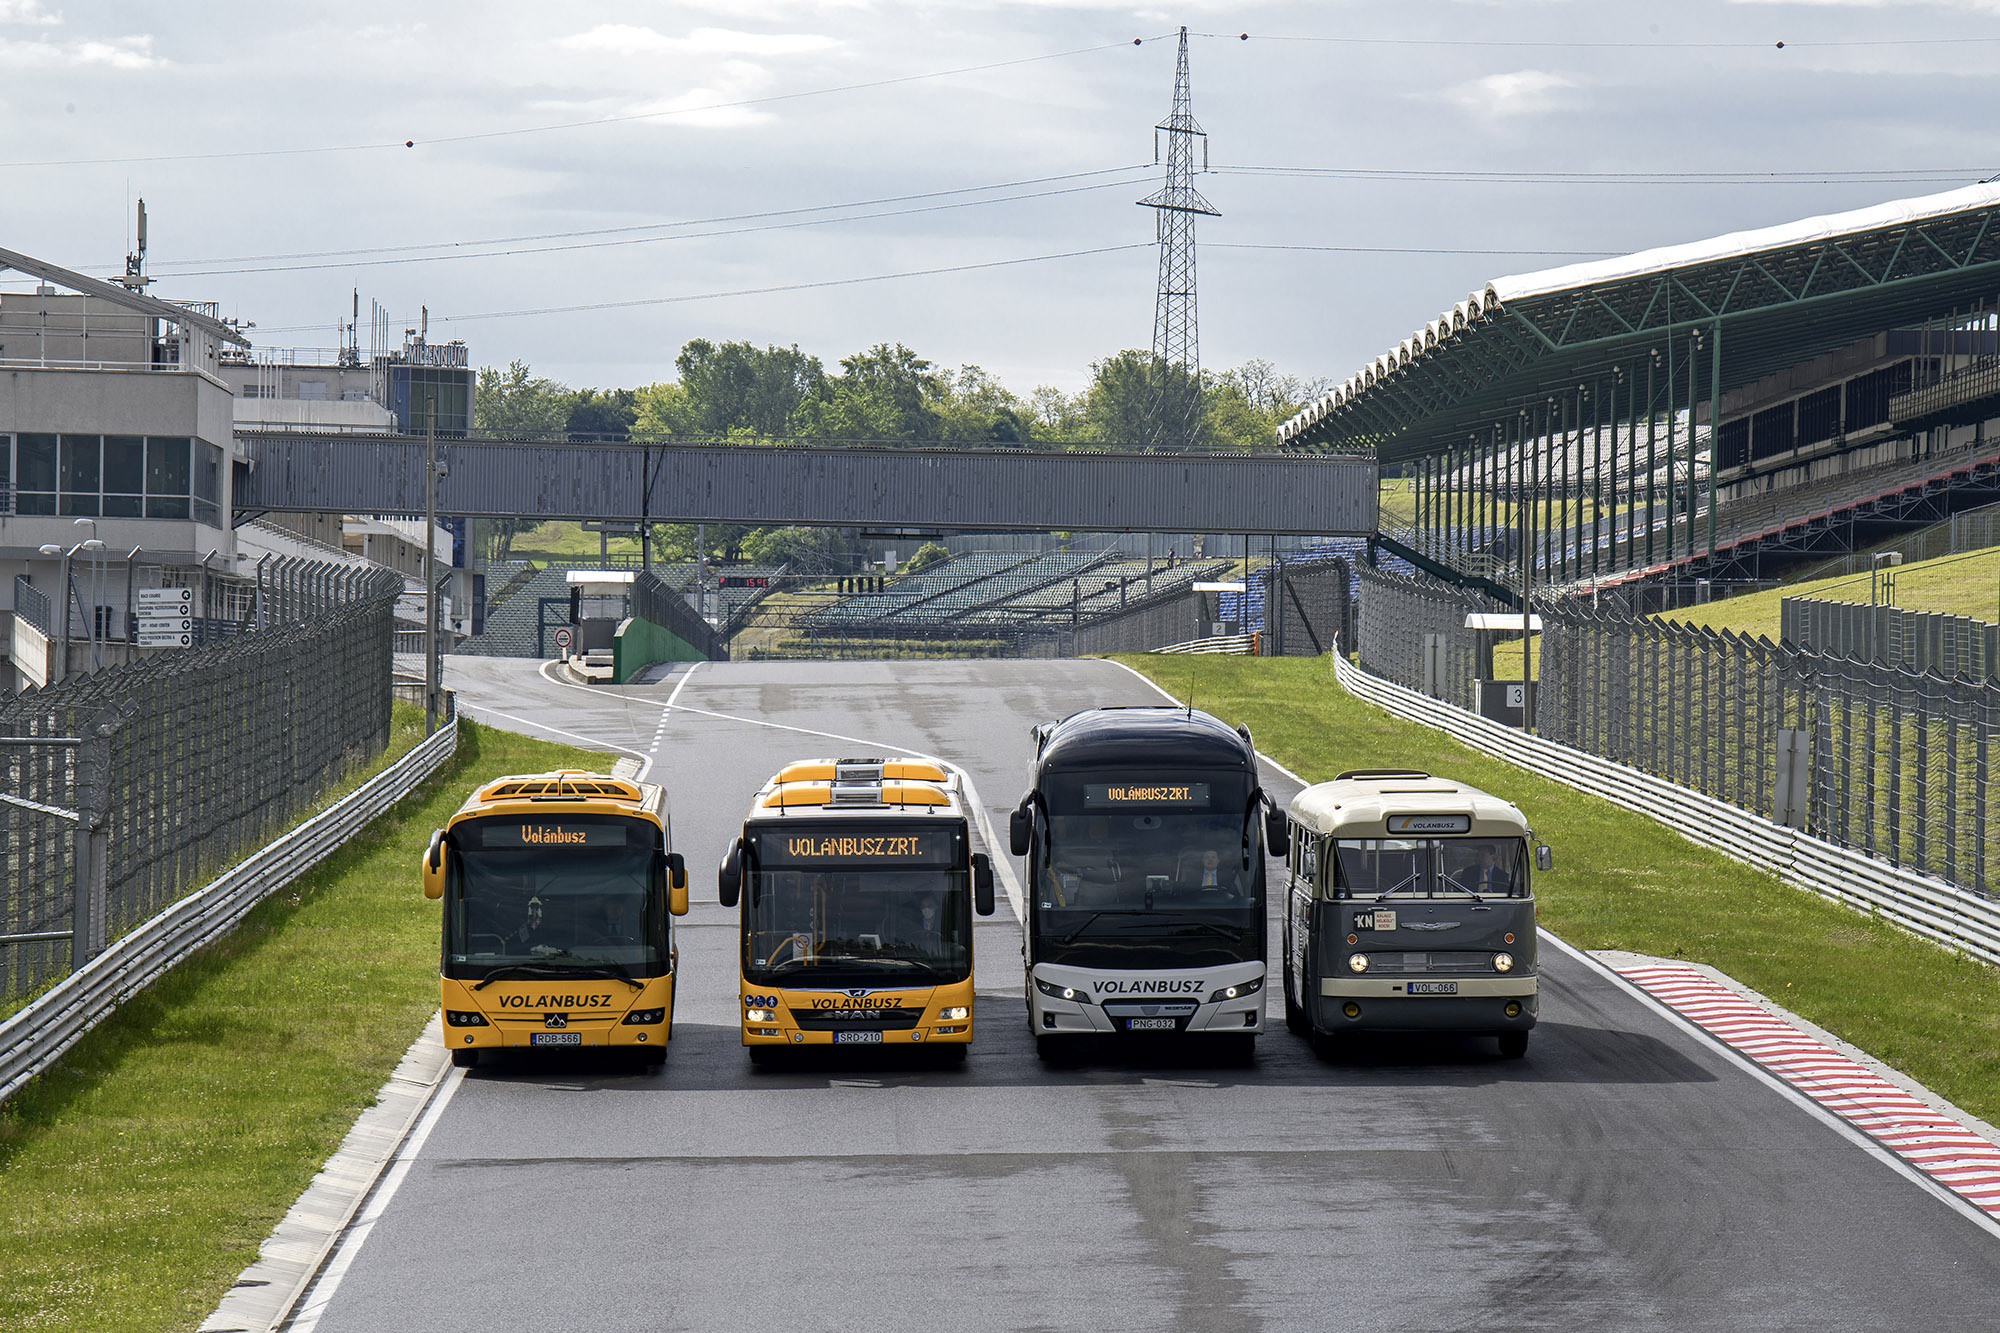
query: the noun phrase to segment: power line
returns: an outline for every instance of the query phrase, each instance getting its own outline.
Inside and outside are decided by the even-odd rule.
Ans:
[[[1533,249],[1472,249],[1448,248],[1347,246],[1209,242],[1203,247],[1210,249],[1228,249],[1373,254],[1446,255],[1455,256],[1509,256],[1599,258],[1613,257],[1624,252]]]
[[[655,111],[571,121],[392,142],[357,143],[213,152],[0,162],[0,169],[182,162],[408,149],[548,133],[661,119],[863,91],[1063,59],[1162,40],[1159,35],[1075,49],[843,85]]]
[[[530,246],[499,250],[457,251],[448,253],[332,262],[220,268],[177,272],[172,277],[185,278],[278,273],[299,273],[335,269],[345,271],[361,268],[581,251],[731,236],[885,218],[898,217],[1132,186],[1141,180],[1113,180],[1089,185],[908,208],[881,210],[697,232]]]
[[[1573,172],[1565,171],[1503,171],[1472,168],[1452,169],[1246,165],[1215,165],[1214,173],[1301,179],[1356,179],[1451,183],[1646,184],[1726,185],[1753,184],[1901,184],[1954,183],[1974,180],[1990,171],[1987,167],[1895,169],[1891,168],[1808,171]]]
[[[2000,35],[1928,38],[1901,38],[1818,41],[1763,40],[1709,41],[1586,41],[1530,39],[1416,38],[1234,33],[1190,33],[1195,37],[1217,40],[1384,46],[1612,50],[1763,50],[1813,48],[1953,45],[1971,42],[2000,42]]]
[[[1153,242],[1138,242],[1066,252],[930,268],[753,288],[558,306],[457,314],[429,314],[430,321],[447,323],[623,309],[803,291],[919,277],[944,275],[1153,248]],[[323,323],[261,330],[265,334],[321,330]]]
[[[232,264],[406,253],[428,250],[615,235],[790,216],[972,194],[1145,170],[1147,163],[990,184],[820,205],[616,227],[536,233],[477,239],[315,251],[157,261],[153,267],[174,267],[205,264]],[[981,200],[968,203],[1001,202],[1005,200]]]

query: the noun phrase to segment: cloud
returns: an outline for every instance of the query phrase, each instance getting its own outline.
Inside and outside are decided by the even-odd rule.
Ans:
[[[2000,0],[1727,0],[1727,3],[1742,5],[1755,4],[1767,6],[1780,5],[1807,7],[1854,9],[1887,9],[1893,7],[1898,9],[1927,8],[2000,15]]]
[[[56,26],[62,22],[60,16],[47,13],[41,6],[40,0],[0,0],[0,24],[11,24],[33,26]]]
[[[1574,101],[1567,93],[1582,86],[1580,81],[1567,75],[1537,70],[1523,70],[1484,76],[1429,95],[1484,117],[1503,117],[1542,114],[1572,106]]]
[[[671,125],[706,128],[738,128],[766,123],[776,118],[760,107],[717,105],[757,97],[770,83],[768,71],[752,62],[728,60],[713,66],[706,84],[674,96],[640,105],[623,114],[667,116]]]
[[[697,28],[685,37],[672,37],[650,28],[619,24],[605,24],[562,39],[560,45],[569,50],[627,55],[688,54],[710,56],[750,56],[765,57],[804,54],[828,49],[841,44],[833,38],[811,34],[761,34],[714,28]]]
[[[166,67],[169,62],[153,54],[151,35],[139,35],[102,41],[85,41],[70,43],[11,41],[0,37],[0,69],[29,70],[85,66],[100,66],[122,71],[131,71]]]

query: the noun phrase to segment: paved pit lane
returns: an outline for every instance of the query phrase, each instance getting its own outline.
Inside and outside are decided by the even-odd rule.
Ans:
[[[1156,702],[1146,684],[1106,662],[704,664],[623,689],[588,691],[550,681],[524,661],[452,658],[447,678],[474,717],[642,755],[672,795],[675,845],[688,857],[695,907],[679,927],[683,969],[670,1060],[658,1073],[604,1057],[508,1058],[467,1073],[318,1317],[319,1331],[618,1329],[1871,1329],[1990,1326],[2000,1279],[2000,1241],[1881,1155],[1580,958],[1545,947],[1543,1017],[1525,1061],[1500,1060],[1489,1040],[1382,1041],[1329,1066],[1283,1030],[1279,986],[1254,1065],[1228,1066],[1172,1046],[1100,1050],[1059,1069],[1038,1062],[1023,1020],[1018,923],[1007,901],[977,929],[977,1039],[962,1069],[876,1052],[754,1071],[737,1044],[734,915],[716,905],[713,869],[756,787],[786,759],[873,749],[926,751],[963,766],[998,829],[1023,788],[1031,725],[1092,704]],[[1282,800],[1295,785],[1266,772]]]

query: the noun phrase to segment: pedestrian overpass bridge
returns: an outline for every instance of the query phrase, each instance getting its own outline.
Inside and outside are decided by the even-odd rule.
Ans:
[[[451,516],[858,526],[951,530],[1132,531],[1368,536],[1377,529],[1377,471],[1373,456],[1297,453],[1239,454],[986,446],[959,448],[808,443],[654,442],[580,443],[551,439],[451,439],[436,440],[439,472],[434,512]],[[425,438],[238,428],[248,467],[235,477],[234,508],[239,515],[280,512],[422,515],[425,511]]]

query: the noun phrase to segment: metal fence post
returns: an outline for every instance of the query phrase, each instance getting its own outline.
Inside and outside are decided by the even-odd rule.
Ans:
[[[71,971],[79,970],[104,947],[106,934],[106,882],[108,839],[107,830],[110,740],[120,724],[114,719],[104,719],[88,728],[75,752],[76,776],[75,794],[78,823],[74,833]]]

